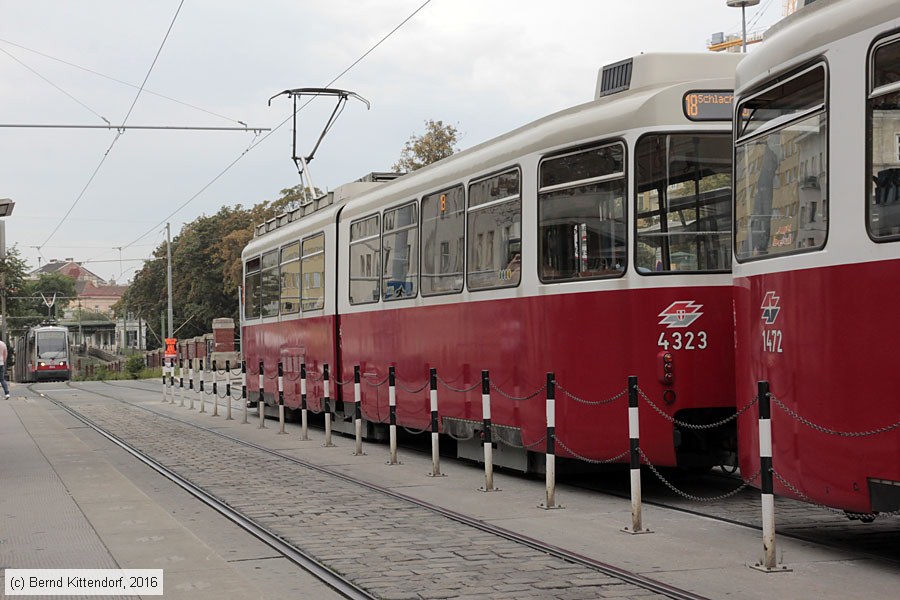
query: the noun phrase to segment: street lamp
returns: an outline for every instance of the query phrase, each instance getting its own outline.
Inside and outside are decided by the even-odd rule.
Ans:
[[[746,53],[747,38],[746,23],[746,6],[754,6],[759,4],[760,0],[726,0],[727,7],[742,7],[742,52]]]
[[[6,266],[5,262],[7,257],[6,247],[5,222],[1,217],[6,217],[11,215],[15,206],[15,202],[7,197],[0,200],[0,260],[4,261],[3,267],[0,271],[0,318],[2,318],[2,323],[0,323],[0,340],[6,341],[7,337],[6,293]]]

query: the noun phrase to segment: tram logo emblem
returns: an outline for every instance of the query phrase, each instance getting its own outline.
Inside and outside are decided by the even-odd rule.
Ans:
[[[659,324],[668,326],[666,328],[685,328],[689,326],[703,314],[700,310],[703,306],[692,301],[676,301],[663,310],[658,316],[662,318]]]
[[[762,320],[768,325],[774,324],[780,311],[779,303],[780,301],[780,297],[776,296],[774,291],[770,291],[766,293],[761,306],[762,312]]]

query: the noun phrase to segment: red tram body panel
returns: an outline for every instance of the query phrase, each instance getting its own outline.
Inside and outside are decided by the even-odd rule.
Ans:
[[[737,68],[735,103],[735,231],[736,401],[738,410],[754,399],[759,381],[769,381],[771,392],[772,464],[775,493],[842,509],[868,520],[874,513],[900,510],[900,398],[895,380],[894,340],[900,335],[900,316],[888,308],[900,290],[900,220],[896,206],[900,167],[896,134],[900,116],[900,96],[897,91],[900,68],[900,6],[895,2],[822,0],[801,9],[768,33],[766,41]],[[754,405],[738,422],[740,471],[748,475],[760,469],[759,413]]]

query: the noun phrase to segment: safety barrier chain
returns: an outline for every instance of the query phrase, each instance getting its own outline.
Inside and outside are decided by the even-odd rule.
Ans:
[[[481,382],[479,381],[473,384],[467,388],[455,388],[452,386],[438,375],[436,380],[443,385],[447,389],[453,392],[460,393],[467,393],[476,389],[481,386]]]
[[[502,390],[492,382],[490,384],[491,389],[497,392],[502,396],[512,401],[527,401],[537,396],[546,390],[546,384],[543,385],[538,389],[534,392],[528,395],[521,397],[516,397],[511,395],[507,393]]]
[[[780,483],[803,501],[832,513],[839,514],[858,519],[873,520],[877,517],[896,516],[900,516],[900,510],[887,512],[871,513],[859,513],[842,510],[827,506],[814,501],[808,496],[792,484],[776,470],[772,467],[771,472]]]
[[[365,373],[367,374],[363,374],[363,378],[367,378],[366,383],[368,386],[377,388],[387,384],[389,380],[389,376],[385,376],[383,380],[377,383],[373,383],[367,380],[376,376],[373,374]]]
[[[414,389],[406,387],[399,379],[396,381],[397,387],[410,394],[415,394],[419,393],[423,391],[428,387],[430,382],[427,380],[423,383],[421,387]]]
[[[623,390],[617,394],[604,400],[596,401],[589,401],[581,398],[573,394],[567,390],[557,381],[556,384],[556,388],[568,397],[577,403],[592,406],[596,406],[610,404],[624,397],[627,393],[627,389]]]
[[[629,454],[629,449],[616,456],[605,459],[592,459],[579,454],[568,447],[557,437],[554,439],[559,446],[578,459],[593,464],[607,464],[616,462],[625,457]]]
[[[515,444],[499,436],[494,438],[498,443],[502,443],[507,446],[516,449],[530,449],[538,446],[545,442],[547,438],[546,435],[532,443],[527,444],[523,443],[522,445]]]
[[[295,372],[297,376],[293,377],[291,376],[291,372],[286,372],[284,376],[285,379],[289,381],[297,381],[301,379],[302,377],[302,373],[300,372]]]
[[[664,477],[652,463],[640,447],[638,449],[642,461],[666,487],[678,495],[689,500],[699,502],[716,502],[731,498],[750,486],[755,481],[760,477],[761,470],[756,471],[749,479],[745,479],[741,485],[735,489],[726,493],[717,496],[705,497],[690,494],[679,489]]]
[[[741,409],[734,414],[717,422],[705,424],[696,424],[684,422],[677,419],[667,413],[652,401],[641,388],[638,388],[639,395],[660,415],[666,420],[685,429],[702,430],[708,430],[720,427],[738,418],[753,406],[758,403],[759,398],[755,397]]]
[[[821,433],[843,437],[864,437],[876,435],[889,432],[900,427],[900,422],[874,430],[853,432],[836,430],[825,427],[814,423],[803,417],[786,405],[775,396],[770,394],[771,400],[780,408],[796,420],[806,426]]]
[[[412,435],[419,435],[423,433],[424,433],[431,431],[427,428],[419,430],[415,429],[412,429],[408,427],[403,427],[404,430],[408,433]]]
[[[351,375],[350,379],[346,380],[347,381],[342,381],[338,379],[333,379],[334,383],[338,386],[345,386],[351,384],[355,382],[353,377]]]
[[[459,441],[468,441],[474,439],[475,434],[473,429],[472,432],[466,437],[454,435],[452,432],[446,431],[444,433],[454,440]]]

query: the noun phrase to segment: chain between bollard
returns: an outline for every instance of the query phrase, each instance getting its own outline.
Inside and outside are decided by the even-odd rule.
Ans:
[[[457,393],[467,393],[472,391],[476,389],[481,386],[481,381],[477,382],[467,388],[455,388],[438,376],[437,381],[442,385],[450,391]]]
[[[605,459],[592,459],[581,455],[571,449],[565,445],[557,434],[555,438],[556,443],[574,457],[585,462],[593,464],[608,464],[617,462],[629,455],[630,450],[627,450],[615,456]]]
[[[577,403],[592,406],[606,405],[611,404],[627,395],[627,389],[623,390],[617,394],[604,400],[596,401],[591,401],[585,400],[573,394],[567,390],[557,381],[556,386],[559,390],[569,398]]]
[[[377,388],[387,384],[389,380],[389,376],[385,376],[385,378],[381,382],[375,383],[368,381],[368,377],[369,379],[375,376],[372,374],[363,374],[363,377],[367,378],[365,383],[371,387]]]
[[[770,396],[774,404],[800,423],[818,432],[836,436],[852,438],[873,436],[892,431],[900,427],[900,422],[877,429],[866,431],[853,432],[830,429],[812,422],[805,418],[783,403],[780,399],[773,395]]]
[[[639,394],[652,409],[666,420],[682,428],[696,430],[708,430],[721,427],[735,420],[757,403],[759,399],[755,397],[736,413],[717,422],[706,424],[699,424],[687,423],[676,419],[667,413],[650,399],[642,389],[638,388]]]
[[[396,383],[399,388],[407,393],[411,394],[415,394],[419,393],[423,391],[429,387],[429,382],[427,379],[422,386],[416,389],[408,388],[397,379]]]
[[[528,395],[521,397],[516,397],[509,394],[500,389],[497,385],[491,382],[491,389],[497,392],[502,396],[509,400],[514,401],[527,401],[543,393],[547,388],[546,384],[543,385],[538,389],[534,392]]]
[[[538,446],[542,444],[547,441],[547,437],[545,434],[544,436],[532,443],[525,444],[519,445],[513,443],[503,438],[502,436],[495,438],[496,441],[514,449],[530,449]]]
[[[749,479],[743,480],[741,485],[735,489],[726,493],[717,496],[703,497],[690,494],[679,489],[664,477],[654,465],[650,461],[641,448],[637,448],[640,454],[643,462],[665,486],[678,495],[689,500],[699,502],[715,502],[731,498],[750,486],[755,481],[759,478],[761,471],[756,471]]]

